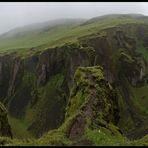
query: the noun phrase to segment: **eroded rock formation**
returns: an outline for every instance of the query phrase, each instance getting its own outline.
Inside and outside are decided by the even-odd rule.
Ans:
[[[12,133],[10,125],[8,121],[7,115],[7,111],[3,104],[0,103],[0,136],[5,137],[11,137],[12,139]]]
[[[117,95],[115,91],[112,87],[104,78],[103,72],[101,67],[97,66],[93,66],[95,67],[79,67],[76,72],[75,75],[74,79],[75,83],[71,93],[70,99],[67,110],[66,118],[71,116],[76,113],[75,119],[73,121],[69,130],[69,138],[72,139],[76,138],[76,139],[83,135],[86,129],[88,128],[92,129],[96,129],[100,126],[107,128],[108,128],[108,124],[113,124],[117,125],[117,124],[119,120],[119,113],[118,100]]]

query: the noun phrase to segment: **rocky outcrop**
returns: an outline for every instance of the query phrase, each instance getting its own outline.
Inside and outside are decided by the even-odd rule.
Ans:
[[[12,134],[10,125],[8,121],[7,114],[7,110],[6,109],[3,105],[3,104],[0,103],[0,136],[3,137],[11,137],[12,139]]]
[[[120,57],[119,60],[120,64],[122,68],[118,68],[123,70],[121,70],[127,78],[131,84],[131,85],[136,86],[140,85],[140,84],[144,85],[146,81],[145,77],[146,75],[146,65],[147,65],[144,59],[143,58],[143,57],[134,56],[130,56],[130,55],[123,52],[122,52]]]
[[[117,124],[119,120],[119,115],[118,102],[117,95],[115,91],[111,85],[104,79],[102,68],[98,66],[93,66],[95,67],[79,67],[76,72],[75,74],[74,81],[75,83],[73,89],[72,89],[67,110],[66,117],[67,118],[71,116],[76,113],[76,114],[75,118],[71,124],[69,131],[69,138],[72,139],[77,139],[81,137],[84,133],[87,128],[95,129],[100,127],[98,126],[101,126],[107,128],[108,128],[108,124],[112,123],[116,125],[118,125]]]
[[[34,120],[30,127],[27,129],[34,132],[38,135],[36,136],[41,136],[42,134],[50,129],[56,128],[60,126],[64,119],[65,109],[68,99],[71,87],[73,84],[73,76],[77,67],[81,65],[85,66],[90,65],[88,53],[85,50],[80,48],[79,45],[73,44],[67,44],[69,45],[65,45],[60,48],[49,49],[41,54],[39,57],[39,62],[37,66],[37,81],[39,82],[43,82],[39,80],[44,80],[44,82],[45,83],[38,83],[38,88],[42,87],[47,88],[45,87],[49,88],[45,91],[46,96],[40,96],[39,95],[38,100],[43,99],[46,101],[42,104],[45,104],[40,108],[42,108],[40,112]],[[52,86],[50,86],[50,81],[51,83]],[[49,114],[53,114],[51,115],[49,117]],[[42,126],[37,126],[40,125]]]
[[[136,48],[136,41],[129,37],[125,35],[125,33],[121,30],[117,30],[115,35],[114,36],[115,40],[116,38],[118,48],[123,48],[127,49],[131,52],[135,52],[134,51]]]
[[[79,65],[87,66],[90,65],[89,54],[82,48],[76,44],[71,44],[56,48],[51,48],[45,51],[39,55],[34,55],[30,57],[26,57],[25,59],[12,55],[12,56],[9,55],[0,57],[0,80],[1,78],[0,85],[2,91],[0,93],[0,99],[5,103],[8,108],[9,113],[13,116],[17,118],[21,118],[25,116],[27,107],[28,106],[31,108],[35,108],[38,103],[42,99],[46,101],[41,103],[42,109],[40,113],[41,115],[44,111],[44,114],[51,114],[52,110],[56,107],[56,100],[54,105],[50,107],[46,107],[52,99],[53,93],[57,92],[54,98],[55,100],[61,97],[61,101],[65,103],[62,104],[60,112],[57,117],[53,115],[53,120],[48,116],[44,123],[41,123],[43,121],[42,116],[38,116],[33,118],[30,127],[36,130],[35,126],[33,126],[36,121],[40,122],[40,130],[35,133],[43,133],[51,128],[56,128],[63,120],[64,111],[63,106],[65,106],[67,102],[65,100],[65,96],[67,101],[71,87],[73,84],[73,76],[76,69]],[[63,81],[60,88],[55,88],[55,90],[46,90],[45,93],[49,92],[49,95],[43,97],[39,92],[40,88],[44,87],[48,87],[49,81],[56,75],[61,75]],[[56,121],[58,117],[60,121]],[[51,121],[52,125],[49,123]],[[56,124],[52,123],[56,122]]]
[[[140,34],[141,28],[147,32],[146,26],[135,25],[134,27],[128,24],[127,25],[123,25],[115,27],[108,28],[101,31],[97,34],[91,36],[91,35],[81,38],[80,39],[81,44],[89,47],[93,47],[95,51],[94,65],[99,65],[103,66],[105,79],[111,83],[118,90],[118,94],[122,100],[119,101],[125,102],[119,105],[120,111],[121,126],[119,126],[123,133],[127,136],[130,132],[134,133],[134,130],[142,128],[143,122],[146,116],[139,112],[139,107],[135,105],[133,92],[130,87],[137,88],[144,87],[147,83],[147,63],[142,54],[140,54],[139,47],[139,41],[143,42],[142,34]],[[127,128],[125,128],[127,123],[123,123],[122,120],[128,118],[131,122]],[[131,128],[133,131],[131,132]],[[143,132],[138,132],[141,133]]]
[[[142,70],[138,69],[138,73],[137,75],[135,74],[132,75],[132,78],[139,79],[139,77],[142,81],[142,77],[144,77],[146,73],[145,68],[146,70],[146,63],[142,56],[140,54],[136,53],[137,45],[136,40],[132,37],[129,36],[127,32],[124,31],[124,27],[126,28],[130,27],[127,25],[123,26],[106,29],[104,30],[99,32],[97,35],[87,36],[79,39],[82,45],[93,47],[95,51],[94,64],[95,65],[100,65],[104,68],[105,76],[106,80],[107,80],[111,83],[116,83],[117,77],[116,79],[117,71],[115,66],[118,61],[122,60],[122,56],[120,60],[119,58],[122,51],[127,53],[127,57],[129,57],[134,58],[135,62],[133,65],[140,65],[138,66],[142,68],[140,69]],[[138,80],[136,80],[136,82],[134,80],[130,80],[131,83],[136,83],[137,85]],[[133,68],[130,73],[133,73]],[[140,71],[142,72],[140,75]]]
[[[39,75],[38,84],[40,84],[44,85],[46,83],[47,79],[47,68],[45,64],[43,64],[41,70],[41,74]]]
[[[99,134],[100,130],[104,130],[115,136],[117,136],[117,135],[122,138],[122,135],[119,129],[115,125],[118,123],[119,119],[118,100],[117,95],[115,90],[111,85],[111,84],[104,79],[104,76],[102,67],[98,66],[94,66],[92,67],[78,67],[75,73],[74,78],[74,82],[70,95],[68,104],[66,109],[65,120],[63,124],[57,129],[51,131],[39,140],[39,142],[44,142],[46,143],[45,139],[49,139],[48,141],[48,145],[93,145],[94,143],[90,137],[90,139],[85,137],[86,133],[89,131],[95,131]]]
[[[15,85],[16,87],[15,82],[16,82],[18,78],[17,77],[20,69],[20,65],[21,63],[19,62],[22,62],[18,59],[17,59],[13,62],[15,62],[13,67],[12,71],[11,75],[12,73],[9,83],[8,93],[7,96],[9,97],[13,95],[15,90]]]
[[[121,131],[117,126],[120,118],[119,113],[119,108],[118,101],[119,101],[116,90],[113,87],[109,82],[105,80],[103,72],[103,68],[99,66],[94,66],[92,67],[78,67],[75,73],[74,78],[74,83],[70,95],[69,102],[67,106],[64,123],[58,128],[50,131],[42,137],[37,140],[31,141],[20,142],[19,145],[23,144],[26,145],[43,145],[66,146],[70,145],[85,146],[96,145],[96,140],[98,145],[108,145],[112,144],[115,145],[132,145],[134,144],[139,145],[138,141],[128,141],[123,135]],[[143,137],[145,138],[140,139],[143,145],[147,145],[147,136]],[[90,131],[90,135],[86,136]],[[17,145],[14,141],[13,145]]]

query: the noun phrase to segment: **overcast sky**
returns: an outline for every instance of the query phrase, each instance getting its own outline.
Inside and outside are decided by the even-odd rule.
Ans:
[[[86,2],[0,2],[0,34],[16,27],[38,22],[48,21],[48,20],[64,18],[89,18],[106,14],[117,13],[139,13],[143,14],[148,15],[148,2],[141,2],[143,3],[137,2]]]

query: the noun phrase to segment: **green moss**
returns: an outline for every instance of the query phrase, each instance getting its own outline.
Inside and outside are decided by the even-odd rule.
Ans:
[[[36,135],[38,135],[39,133],[48,132],[46,131],[45,130],[45,125],[47,129],[50,129],[57,128],[59,125],[63,120],[65,106],[66,102],[65,103],[66,99],[64,93],[62,90],[62,86],[63,82],[64,79],[63,74],[60,73],[56,75],[51,77],[50,78],[47,84],[38,88],[39,95],[38,96],[38,100],[35,106],[28,110],[28,112],[26,116],[26,120],[30,120],[32,124],[31,124],[29,129]],[[45,120],[44,121],[44,122],[41,121]],[[36,124],[37,122],[38,124],[38,125]],[[49,115],[50,113],[50,117]],[[41,126],[38,126],[39,125]]]
[[[133,63],[135,61],[130,55],[123,52],[121,52],[121,55],[124,59],[125,57],[125,60],[129,63]]]
[[[44,114],[45,116],[48,116],[46,114],[50,112],[51,116],[45,118],[48,119],[49,117],[51,121],[46,121],[53,125],[49,125],[49,127],[53,128],[53,127],[58,125],[61,121],[64,113],[65,103],[64,92],[62,92],[62,85],[64,78],[62,74],[58,74],[50,78],[49,82],[44,86],[38,87],[37,84],[37,80],[36,76],[32,73],[24,72],[24,76],[23,76],[21,84],[17,90],[16,95],[12,98],[11,98],[14,103],[17,103],[15,99],[13,98],[17,97],[17,93],[21,93],[26,88],[30,89],[29,90],[28,94],[25,93],[22,95],[26,94],[26,96],[28,100],[27,104],[25,104],[24,108],[18,107],[17,110],[20,109],[19,113],[20,112],[21,112],[25,113],[20,117],[22,118],[18,119],[14,116],[10,115],[10,119],[13,129],[14,136],[19,138],[34,137],[33,135],[35,135],[41,131],[47,123],[45,123],[42,125],[35,128],[35,126],[30,128],[32,129],[28,131],[28,128],[36,123],[41,124],[42,121],[44,117],[40,114]],[[60,122],[55,124],[55,118],[58,118]],[[58,107],[59,111],[60,112],[56,112],[56,106]],[[23,97],[18,97],[19,101]],[[59,116],[61,113],[61,117],[57,117],[59,113]],[[43,132],[45,132],[44,129]],[[24,95],[23,98],[25,97]],[[14,125],[19,125],[17,126]]]
[[[36,77],[33,73],[25,72],[22,80],[24,82],[21,84],[26,85],[34,85],[32,86],[33,88],[36,87],[36,82],[37,78]]]
[[[13,142],[11,138],[5,137],[0,137],[0,146],[5,146],[9,144],[12,144]]]
[[[7,111],[4,105],[0,102],[0,136],[11,137],[12,139],[12,133],[10,125],[8,119],[7,115]]]
[[[1,117],[7,116],[7,110],[3,104],[1,102],[0,104],[0,116],[3,116]]]
[[[130,144],[133,146],[148,146],[148,134],[143,137],[143,138],[136,140],[131,141]]]
[[[66,115],[71,116],[69,115],[74,113],[77,112],[77,111],[82,104],[83,104],[85,100],[83,99],[85,99],[85,95],[80,91],[74,96],[73,95],[73,100],[70,102],[72,105],[68,111],[69,112],[71,113]]]
[[[29,125],[25,124],[23,120],[17,119],[13,117],[9,116],[8,117],[8,118],[11,128],[13,136],[13,138],[22,139],[30,139],[31,137],[31,140],[34,136],[27,130],[28,126]]]
[[[104,128],[98,128],[100,129],[90,130],[91,129],[86,130],[84,137],[85,138],[88,140],[92,141],[93,145],[96,146],[127,146],[129,145],[126,138],[125,138],[120,135],[121,136],[113,135],[112,135],[110,131],[109,131]]]
[[[44,147],[44,145],[53,146],[59,146],[68,145],[72,145],[72,141],[67,138],[66,137],[63,131],[62,133],[59,129],[58,131],[54,130],[50,132],[49,131],[48,135],[45,136],[38,140],[39,145],[43,145]]]
[[[30,112],[32,107],[37,101],[38,93],[37,84],[37,80],[36,76],[32,73],[25,71],[22,79],[21,83],[16,90],[15,95],[12,97],[11,98],[10,103],[9,103],[11,107],[9,110],[9,116],[8,116],[14,137],[19,139],[28,138],[32,138],[34,137],[27,129],[30,125],[31,124],[34,117],[29,115],[32,113]],[[19,104],[18,102],[24,102],[22,107],[22,103]],[[29,90],[27,92],[23,91],[25,90]],[[15,107],[16,105],[16,109],[14,109]]]
[[[24,71],[22,79],[20,77],[19,84],[18,86],[17,84],[16,90],[14,94],[14,95],[9,98],[9,113],[13,116],[18,118],[22,118],[24,117],[26,113],[25,113],[28,107],[29,106],[33,105],[33,103],[34,105],[37,98],[33,98],[36,97],[37,97],[38,92],[37,89],[37,79],[35,75],[35,74],[27,72],[28,71]]]
[[[89,74],[89,75],[93,74],[93,76],[96,82],[97,82],[103,79],[102,68],[98,66],[94,66],[96,67],[89,67],[85,68],[81,67],[78,68],[75,74],[75,81],[76,85],[72,90],[70,97],[70,101],[67,110],[64,123],[62,125],[59,129],[49,132],[48,133],[47,135],[43,136],[40,140],[42,143],[43,146],[46,142],[49,145],[58,145],[58,143],[62,145],[62,144],[67,145],[72,144],[72,141],[69,140],[67,136],[68,136],[69,130],[76,118],[78,116],[82,114],[83,116],[83,113],[82,108],[86,106],[88,103],[90,94],[85,92],[84,90],[86,89],[86,90],[90,88],[88,87],[91,83],[90,82],[91,80],[89,76],[87,79],[86,75]],[[87,82],[87,83],[83,80],[88,79]],[[79,88],[78,86],[84,86]],[[52,139],[52,143],[50,140],[48,139]],[[63,140],[58,140],[61,139]],[[93,83],[93,80],[92,81]],[[80,83],[77,83],[78,82]],[[83,85],[84,84],[86,85]],[[51,137],[53,138],[50,138]]]
[[[92,74],[92,76],[98,80],[99,82],[101,79],[105,79],[104,78],[102,71],[102,68],[99,66],[95,66],[91,67],[83,68],[85,67],[79,67],[76,71],[74,77],[77,81],[76,80],[77,85],[81,85],[79,86],[84,85],[89,85],[87,84],[91,81],[88,81],[87,74],[93,73]]]
[[[86,67],[88,68],[83,67],[79,67],[76,71],[74,77],[74,79],[76,86],[75,85],[71,92],[69,105],[67,109],[67,115],[69,116],[73,114],[74,112],[78,110],[82,107],[88,102],[89,94],[90,93],[88,93],[91,86],[95,87],[95,83],[93,81],[89,80],[89,75],[93,75],[91,76],[96,80],[94,81],[98,81],[98,83],[101,79],[105,79],[104,78],[102,71],[102,68],[99,66],[96,66],[92,67]]]
[[[148,63],[148,52],[147,48],[143,46],[143,45],[139,40],[138,45],[138,46],[136,50],[137,52],[142,54],[147,63]]]
[[[133,101],[136,106],[145,114],[148,114],[148,106],[147,108],[148,100],[148,95],[147,91],[148,89],[148,85],[145,85],[141,87],[130,87],[133,94]]]

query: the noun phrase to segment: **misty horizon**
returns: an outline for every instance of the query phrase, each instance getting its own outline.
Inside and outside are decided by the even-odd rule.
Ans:
[[[148,3],[140,2],[136,3],[136,2],[106,2],[58,2],[28,2],[1,2],[0,5],[1,12],[0,17],[1,21],[0,30],[0,34],[3,34],[17,28],[25,27],[30,25],[37,24],[50,21],[66,19],[85,19],[87,20],[96,17],[113,14],[141,14],[146,16],[148,15],[148,11],[147,9]]]

